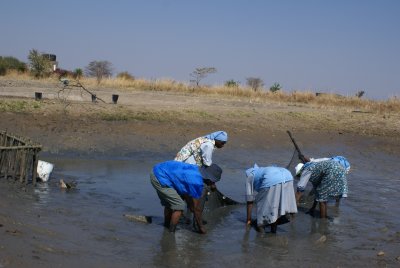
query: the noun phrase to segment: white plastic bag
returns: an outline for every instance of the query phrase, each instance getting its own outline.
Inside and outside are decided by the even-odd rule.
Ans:
[[[44,182],[48,181],[49,178],[52,171],[54,167],[54,165],[48,162],[42,161],[43,160],[38,160],[37,172],[40,179]]]

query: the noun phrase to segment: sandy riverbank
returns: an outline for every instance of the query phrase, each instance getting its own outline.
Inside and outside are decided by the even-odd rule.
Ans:
[[[0,93],[1,109],[0,129],[31,138],[43,145],[46,152],[59,153],[65,151],[73,151],[81,153],[101,153],[124,154],[137,150],[159,150],[174,151],[189,140],[203,134],[220,129],[228,131],[231,139],[230,146],[238,146],[246,148],[289,144],[285,130],[290,130],[299,138],[299,142],[316,142],[323,144],[324,140],[344,135],[371,138],[393,145],[383,147],[388,150],[398,151],[400,135],[400,114],[363,113],[356,107],[351,108],[333,107],[318,107],[304,104],[272,102],[217,95],[182,94],[171,92],[142,91],[111,89],[89,89],[105,102],[92,103],[90,95],[75,88],[62,91],[59,95],[60,87],[58,83],[31,81],[0,80]],[[42,91],[43,101],[34,101],[34,92]],[[118,104],[112,104],[111,94],[119,94]]]

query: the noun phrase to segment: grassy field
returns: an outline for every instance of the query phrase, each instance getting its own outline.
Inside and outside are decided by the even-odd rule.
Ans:
[[[116,78],[103,79],[98,85],[96,79],[83,77],[80,81],[85,87],[94,88],[110,88],[128,92],[137,90],[175,92],[187,94],[197,94],[225,96],[238,98],[256,102],[273,102],[288,103],[294,105],[311,105],[318,108],[331,107],[341,107],[368,112],[381,114],[400,113],[400,99],[395,97],[385,100],[372,100],[363,98],[343,96],[332,94],[322,94],[318,96],[312,91],[301,91],[285,92],[285,90],[280,90],[276,92],[272,92],[268,90],[261,90],[255,91],[248,87],[204,86],[195,87],[190,84],[165,79],[161,80],[128,79]],[[4,79],[15,79],[29,81],[39,81],[26,74],[10,73],[2,77]],[[58,82],[58,77],[51,77],[39,80],[44,83],[51,83]]]

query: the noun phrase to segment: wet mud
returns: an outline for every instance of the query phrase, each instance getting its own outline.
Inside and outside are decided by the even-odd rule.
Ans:
[[[70,156],[44,155],[44,160],[56,165],[49,181],[34,188],[5,180],[0,180],[0,191],[2,198],[0,206],[0,267],[220,267],[278,267],[362,267],[398,267],[400,263],[397,259],[400,255],[400,211],[398,199],[400,195],[398,168],[400,158],[399,154],[377,151],[369,141],[355,140],[330,141],[323,146],[308,144],[307,151],[313,153],[314,158],[340,154],[346,156],[353,166],[348,178],[350,195],[337,208],[333,202],[328,205],[329,219],[323,220],[304,213],[311,205],[309,200],[305,200],[290,223],[278,226],[277,234],[268,233],[262,234],[245,227],[245,205],[237,205],[209,210],[205,213],[207,235],[194,233],[190,224],[181,223],[174,235],[162,227],[163,211],[156,193],[149,182],[149,172],[154,164],[168,159],[156,152],[121,158],[97,159],[88,157],[80,158]],[[227,147],[216,152],[214,161],[222,166],[224,172],[217,189],[234,200],[244,202],[244,170],[256,162],[261,166],[273,164],[286,166],[292,155],[292,148],[271,147],[270,151],[262,150],[248,151],[239,147],[231,148]],[[127,220],[124,214],[152,216],[152,224]],[[58,184],[59,179],[77,184],[76,189],[61,189]]]

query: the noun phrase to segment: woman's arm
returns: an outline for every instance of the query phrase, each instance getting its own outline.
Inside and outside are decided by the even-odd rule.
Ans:
[[[247,218],[246,223],[247,225],[251,225],[251,219],[252,213],[253,201],[248,201],[247,204]]]
[[[300,198],[301,198],[303,193],[298,191],[296,191],[295,196],[297,205],[299,205]]]
[[[203,165],[208,166],[210,166],[212,163],[212,156],[214,148],[214,144],[211,142],[206,142],[202,144],[201,143],[200,149],[201,147],[201,155],[203,163]]]
[[[251,223],[252,209],[255,198],[254,187],[253,188],[254,177],[252,176],[247,176],[246,179],[246,196],[247,210],[246,225],[250,225]]]
[[[297,188],[298,192],[300,192],[304,191],[309,180],[312,174],[311,170],[310,170],[307,168],[305,168],[301,174],[301,175],[300,179],[297,184]]]

